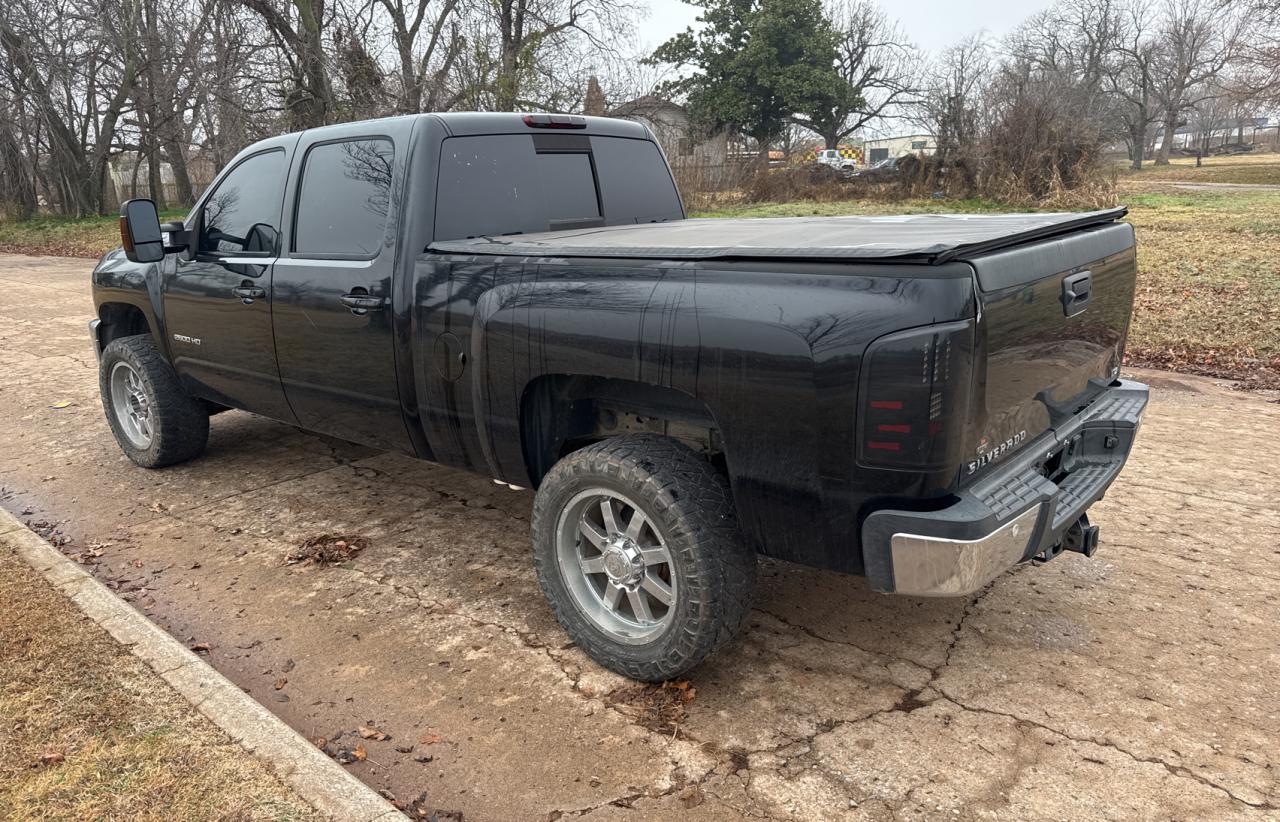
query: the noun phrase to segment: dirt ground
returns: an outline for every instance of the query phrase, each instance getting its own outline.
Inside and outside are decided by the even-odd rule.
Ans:
[[[0,304],[0,503],[31,521],[181,640],[210,644],[210,663],[308,737],[323,737],[335,755],[363,743],[368,757],[348,767],[404,802],[471,820],[634,819],[1275,819],[1280,812],[1280,505],[1276,498],[1280,405],[1196,378],[1147,371],[1154,398],[1129,467],[1094,513],[1103,544],[1094,560],[1072,555],[1004,574],[978,596],[962,600],[891,598],[870,593],[860,579],[771,562],[763,565],[756,609],[742,638],[679,687],[646,690],[601,671],[567,641],[536,588],[528,548],[529,493],[500,489],[484,478],[332,441],[234,411],[214,418],[208,454],[196,462],[155,473],[132,467],[115,445],[103,419],[85,323],[89,317],[88,260],[0,257],[0,282],[14,298]],[[365,537],[368,547],[340,566],[285,565],[284,557],[306,539],[326,533]],[[362,739],[360,725],[386,732],[388,740]]]

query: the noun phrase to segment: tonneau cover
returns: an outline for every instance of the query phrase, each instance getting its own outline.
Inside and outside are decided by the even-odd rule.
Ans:
[[[1003,214],[930,214],[922,215],[776,218],[698,219],[438,241],[428,248],[441,253],[563,257],[607,257],[688,260],[775,258],[940,263],[1123,218],[1126,208],[1088,212]]]

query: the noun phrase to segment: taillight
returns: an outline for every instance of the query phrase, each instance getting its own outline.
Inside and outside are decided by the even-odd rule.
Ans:
[[[858,461],[866,466],[905,470],[933,470],[958,463],[964,426],[969,413],[974,344],[973,321],[963,321],[900,332],[880,338],[868,347],[863,363],[861,389],[862,405],[858,423]]]

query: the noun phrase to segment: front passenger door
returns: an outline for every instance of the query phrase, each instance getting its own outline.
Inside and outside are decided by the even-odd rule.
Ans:
[[[287,422],[296,423],[280,383],[271,324],[270,276],[277,255],[288,155],[282,147],[254,154],[240,161],[220,181],[198,210],[190,260],[177,259],[175,273],[165,279],[164,306],[174,366],[187,389],[197,396]]]

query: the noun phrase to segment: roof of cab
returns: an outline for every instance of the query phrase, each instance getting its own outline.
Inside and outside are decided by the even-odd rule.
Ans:
[[[559,133],[626,137],[644,139],[650,137],[648,129],[638,122],[609,117],[578,117],[583,123],[583,128],[551,129],[530,126],[523,121],[524,113],[490,112],[447,112],[404,115],[329,125],[306,130],[308,137],[315,137],[331,131],[336,134],[346,134],[372,124],[391,125],[426,119],[432,119],[444,127],[449,136],[525,133]],[[295,132],[281,137],[295,136],[303,132]]]

